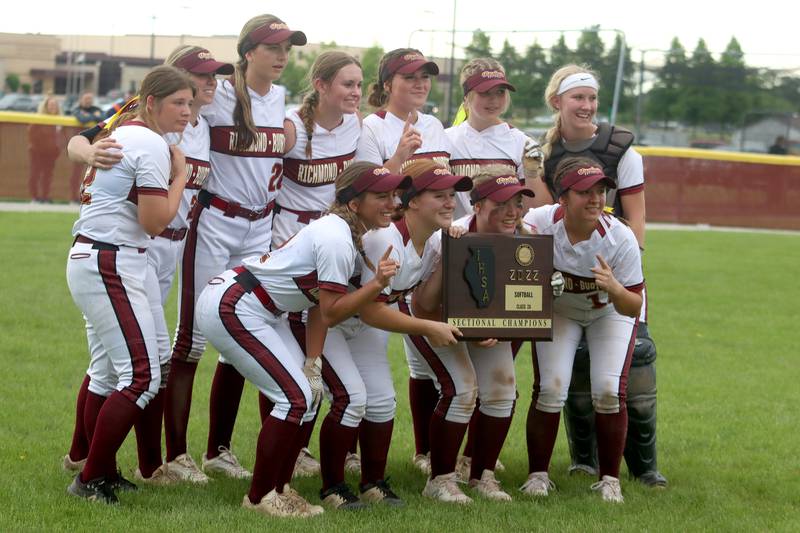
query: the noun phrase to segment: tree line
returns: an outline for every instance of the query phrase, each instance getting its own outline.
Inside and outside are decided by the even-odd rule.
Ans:
[[[665,51],[647,50],[645,56],[657,51],[665,58],[659,67],[640,65],[641,51],[633,61],[631,48],[625,47],[622,88],[618,107],[618,122],[634,123],[639,92],[640,68],[644,68],[646,73],[640,108],[643,122],[674,123],[726,132],[758,119],[765,113],[792,113],[800,109],[800,77],[788,72],[747,65],[744,59],[745,54],[736,38],[732,37],[723,52],[715,59],[704,39],[700,38],[690,53],[676,36]],[[610,112],[622,38],[617,34],[610,46],[601,38],[599,25],[582,30],[573,49],[569,46],[563,33],[549,49],[535,41],[523,50],[519,50],[506,39],[499,50],[493,49],[488,34],[480,30],[473,32],[471,42],[463,51],[465,60],[480,57],[494,57],[503,64],[508,78],[518,90],[513,94],[510,114],[514,119],[527,123],[546,109],[543,96],[551,74],[566,63],[584,64],[597,73],[601,84],[599,96],[598,114],[606,118]],[[280,80],[297,99],[305,89],[307,72],[315,54],[294,54]],[[375,82],[379,60],[385,51],[377,45],[365,50],[360,59],[364,75],[364,96],[368,94],[370,85]],[[430,100],[440,106],[445,102],[444,93],[448,84],[434,81]],[[462,95],[456,72],[455,86],[452,93],[455,103],[459,102]],[[323,49],[336,47],[336,42],[322,44]]]

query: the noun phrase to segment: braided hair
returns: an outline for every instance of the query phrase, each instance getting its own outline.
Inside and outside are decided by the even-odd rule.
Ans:
[[[309,72],[309,83],[302,104],[298,111],[307,135],[307,141],[305,149],[306,159],[312,159],[312,138],[315,125],[315,114],[320,102],[320,94],[314,87],[314,81],[319,80],[331,84],[340,70],[347,65],[354,64],[361,68],[360,62],[354,57],[341,51],[325,51],[316,58]]]
[[[367,231],[367,229],[357,214],[350,207],[348,202],[343,203],[338,200],[340,193],[350,186],[360,175],[369,170],[380,168],[380,165],[363,161],[352,163],[350,166],[337,176],[335,183],[335,198],[327,213],[336,215],[343,219],[348,225],[350,229],[352,241],[357,251],[364,261],[368,268],[375,271],[375,267],[366,255],[363,245],[362,237]],[[358,196],[354,199],[361,199],[364,193]]]

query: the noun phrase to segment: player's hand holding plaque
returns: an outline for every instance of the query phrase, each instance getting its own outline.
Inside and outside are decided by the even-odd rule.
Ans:
[[[495,338],[500,339],[552,339],[552,299],[551,276],[553,272],[553,241],[550,235],[522,235],[476,234],[470,233],[456,239],[443,235],[443,320],[459,328],[467,339]]]

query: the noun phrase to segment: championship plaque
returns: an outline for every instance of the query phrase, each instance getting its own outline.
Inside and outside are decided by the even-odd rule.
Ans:
[[[466,234],[456,240],[443,232],[443,305],[444,321],[459,328],[468,340],[495,338],[502,340],[531,339],[552,340],[553,297],[550,281],[553,270],[553,238],[549,235]]]

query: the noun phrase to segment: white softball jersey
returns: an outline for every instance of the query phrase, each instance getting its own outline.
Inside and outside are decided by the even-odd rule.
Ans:
[[[284,157],[284,177],[277,202],[282,207],[300,211],[323,211],[328,209],[334,200],[335,192],[335,179],[354,159],[361,129],[357,114],[344,114],[342,123],[330,131],[315,123],[311,142],[313,151],[311,159],[306,158],[306,148],[308,141],[305,127],[296,109],[287,113],[287,119],[293,123],[296,133],[296,144]]]
[[[393,247],[390,258],[398,262],[399,266],[389,285],[385,287],[380,297],[382,301],[392,304],[402,299],[410,303],[411,294],[416,286],[424,279],[424,275],[431,272],[439,255],[441,235],[441,230],[434,232],[425,244],[422,255],[418,254],[411,240],[405,220],[401,219],[392,223],[388,227],[369,231],[362,238],[365,254],[376,267],[389,245]],[[362,286],[374,277],[374,272],[370,269],[363,266],[361,281]]]
[[[282,175],[285,146],[283,123],[285,116],[285,88],[274,84],[264,97],[247,87],[251,103],[252,115],[258,134],[254,142],[244,150],[236,149],[236,135],[233,125],[233,114],[236,103],[235,89],[229,80],[223,80],[217,88],[213,102],[201,110],[210,127],[210,158],[211,168],[206,185],[207,191],[226,200],[238,202],[244,208],[257,210],[265,207],[275,199]]]
[[[491,165],[501,165],[507,169],[508,174],[517,175],[523,186],[525,182],[524,169],[522,159],[526,137],[524,133],[504,122],[478,132],[466,121],[445,130],[451,148],[450,165],[452,174],[474,177],[484,168]],[[470,201],[469,192],[456,192],[457,204],[454,217],[459,218],[472,212]]]
[[[306,226],[282,247],[260,257],[253,257],[244,261],[244,266],[256,277],[280,311],[291,312],[299,312],[318,304],[318,288],[343,293],[347,292],[348,282],[352,274],[357,255],[349,226],[342,218],[336,215],[327,215]]]
[[[72,230],[73,236],[80,235],[99,242],[138,248],[147,248],[151,240],[138,221],[138,196],[143,195],[156,195],[166,197],[168,193],[168,181],[170,174],[170,157],[168,145],[164,138],[148,128],[142,122],[129,122],[118,127],[114,132],[115,140],[122,145],[123,159],[109,170],[93,169],[82,184],[80,215]]]
[[[381,110],[364,118],[361,135],[355,157],[356,161],[367,161],[382,165],[394,155],[402,135],[405,122],[405,118],[401,118],[385,110]],[[403,168],[410,162],[416,159],[431,159],[447,167],[451,150],[441,122],[434,116],[421,113],[417,113],[417,122],[411,126],[420,132],[422,139],[422,146],[404,163]]]
[[[554,310],[570,317],[569,311],[587,312],[613,310],[606,293],[597,287],[592,269],[597,265],[597,255],[601,255],[612,269],[615,278],[630,291],[642,291],[644,281],[638,244],[632,230],[612,215],[602,214],[590,239],[571,245],[564,224],[564,208],[559,205],[551,205],[529,210],[522,220],[534,233],[554,235],[554,268],[562,272],[566,283],[563,295],[555,300]]]
[[[179,229],[188,227],[188,215],[198,191],[202,188],[210,172],[210,132],[208,123],[204,117],[200,114],[196,125],[191,123],[188,124],[180,139],[177,134],[166,134],[165,139],[171,144],[177,144],[185,156],[187,181],[176,216],[169,225],[170,228]]]

